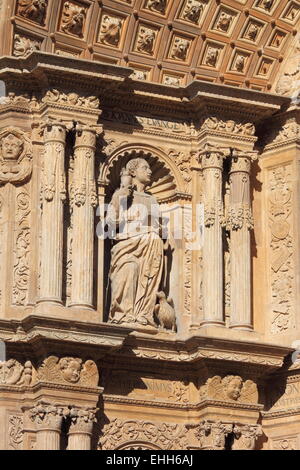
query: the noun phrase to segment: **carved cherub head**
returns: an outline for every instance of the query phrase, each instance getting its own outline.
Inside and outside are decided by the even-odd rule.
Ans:
[[[2,138],[0,142],[0,146],[3,159],[6,160],[17,160],[20,156],[23,150],[24,145],[21,139],[20,139],[13,134],[8,134],[8,135]]]
[[[63,358],[59,361],[59,365],[62,373],[63,378],[68,382],[70,382],[74,383],[78,382],[80,378],[80,374],[82,367],[82,360],[77,358],[65,357],[67,358]]]
[[[238,400],[241,394],[243,383],[242,378],[238,376],[228,375],[222,380],[223,388],[226,396],[232,400]]]

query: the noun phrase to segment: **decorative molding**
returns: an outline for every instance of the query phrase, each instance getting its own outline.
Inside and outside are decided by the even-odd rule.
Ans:
[[[164,450],[186,449],[188,445],[186,430],[185,426],[176,424],[160,423],[156,423],[149,421],[127,420],[122,420],[118,418],[113,418],[109,424],[104,425],[98,445],[98,448],[102,450],[120,450],[123,446],[134,445],[135,442],[142,442],[154,445],[159,449]]]
[[[228,133],[246,136],[254,136],[255,131],[255,127],[253,123],[247,122],[245,123],[232,120],[223,120],[215,116],[211,116],[206,118],[200,123],[202,132],[204,130]]]
[[[293,194],[292,185],[292,167],[290,163],[272,168],[268,172],[268,206],[270,247],[269,245],[271,304],[272,311],[271,322],[271,333],[276,334],[283,333],[294,328],[294,324],[295,320],[294,315],[295,289],[294,284],[295,280],[294,265],[294,249],[292,219],[291,215]]]
[[[52,89],[47,91],[45,95],[42,99],[42,102],[47,103],[56,104],[73,107],[78,107],[78,108],[95,110],[99,108],[99,99],[95,96],[81,96],[75,92],[65,93],[56,89]]]
[[[8,419],[8,445],[9,449],[14,450],[22,450],[23,440],[24,428],[23,417],[19,415],[10,415]]]

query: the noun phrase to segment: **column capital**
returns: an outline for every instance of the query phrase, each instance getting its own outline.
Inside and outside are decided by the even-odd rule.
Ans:
[[[230,153],[230,149],[218,147],[213,146],[209,144],[205,144],[204,149],[199,152],[198,157],[199,161],[202,165],[202,170],[209,169],[213,169],[213,168],[217,169],[222,170],[223,164],[223,159]]]
[[[38,431],[47,430],[60,431],[63,418],[68,414],[68,409],[60,405],[55,405],[41,401],[34,407],[30,411],[30,418],[36,425]]]
[[[100,408],[87,408],[89,407],[82,408],[72,407],[70,411],[71,424],[69,434],[76,434],[74,433],[83,434],[87,434],[91,435],[94,423],[97,422],[96,414]]]
[[[48,119],[41,126],[41,130],[43,131],[44,139],[45,143],[50,142],[59,142],[65,144],[66,134],[68,127],[67,123],[65,123],[61,121],[56,121]]]
[[[203,420],[196,428],[195,436],[199,440],[201,449],[212,450],[224,450],[225,446],[225,440],[227,435],[232,432],[233,426],[231,423],[224,423],[220,421],[209,421]]]
[[[236,424],[235,424],[233,428],[233,432],[235,437],[234,442],[232,446],[232,450],[254,450],[256,441],[260,435],[263,435],[261,425]]]
[[[258,152],[252,151],[244,151],[236,149],[232,149],[231,152],[231,166],[230,173],[237,172],[241,172],[250,173],[251,165],[251,163],[257,159],[258,157]]]

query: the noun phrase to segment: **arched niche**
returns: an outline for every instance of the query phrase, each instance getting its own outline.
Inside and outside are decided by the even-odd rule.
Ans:
[[[133,442],[129,442],[123,443],[114,450],[164,450],[152,443],[144,441],[131,441]]]
[[[100,169],[99,174],[99,180],[104,187],[103,200],[108,204],[115,190],[120,187],[120,175],[122,168],[124,168],[129,160],[136,158],[144,158],[150,165],[152,172],[152,185],[146,189],[155,196],[162,209],[163,216],[170,219],[169,229],[170,235],[170,243],[166,251],[165,261],[167,266],[167,273],[165,281],[166,289],[166,294],[172,298],[178,320],[183,310],[184,288],[184,284],[181,278],[181,274],[184,270],[184,246],[185,240],[174,236],[174,232],[177,230],[180,223],[184,219],[183,210],[185,203],[191,199],[191,195],[185,192],[185,183],[176,163],[171,157],[159,149],[150,146],[135,144],[126,144],[114,150],[111,154],[107,156]],[[109,253],[111,245],[111,240],[105,240],[104,257],[104,276],[105,318],[108,318],[110,300],[109,291],[109,272],[110,258]]]

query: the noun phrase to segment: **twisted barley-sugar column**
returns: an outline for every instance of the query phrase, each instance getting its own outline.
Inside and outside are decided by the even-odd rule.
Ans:
[[[91,450],[91,442],[93,427],[95,420],[95,415],[98,409],[76,409],[72,408],[70,412],[71,419],[71,423],[68,435],[68,450]]]
[[[234,153],[232,157],[230,175],[230,205],[227,226],[229,228],[231,241],[230,246],[231,309],[230,318],[230,328],[246,330],[252,330],[251,311],[251,264],[250,241],[250,231],[253,227],[250,196],[250,178],[251,156],[244,153]]]
[[[96,190],[94,169],[95,161],[96,130],[87,127],[79,128],[76,129],[76,140],[74,150],[74,167],[73,180],[71,188],[71,201],[73,213],[73,231],[72,254],[72,278],[70,306],[88,308],[92,308],[93,300],[93,288],[94,236],[94,209],[97,204]]]
[[[39,302],[61,303],[62,299],[62,275],[63,253],[63,206],[66,196],[64,162],[65,154],[66,129],[65,125],[59,122],[50,122],[45,125],[44,130],[44,152],[42,164],[42,180],[41,193],[42,204],[41,227],[40,276],[40,291]]]
[[[203,191],[204,199],[204,231],[203,254],[203,319],[200,326],[212,325],[224,326],[223,309],[223,259],[222,236],[223,207],[222,200],[222,186],[223,152],[216,149],[209,149],[201,153],[201,157],[204,185]]]

